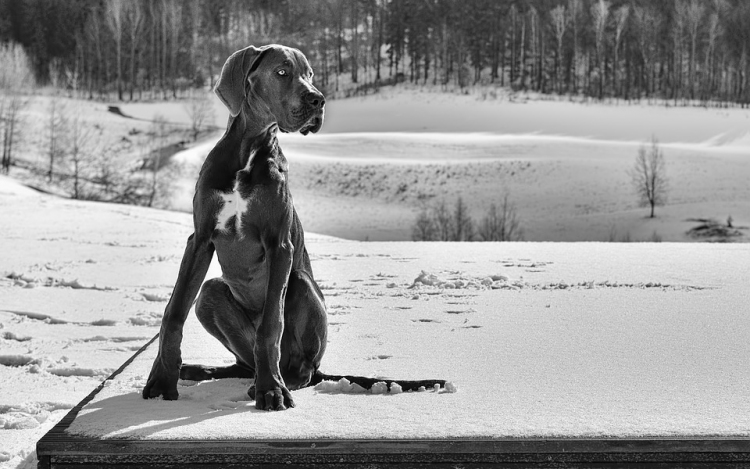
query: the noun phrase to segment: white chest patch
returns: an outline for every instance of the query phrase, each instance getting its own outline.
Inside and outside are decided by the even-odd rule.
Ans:
[[[242,198],[236,188],[231,193],[225,193],[219,192],[218,194],[221,198],[223,202],[222,207],[217,217],[216,229],[222,231],[229,231],[233,225],[238,236],[241,232],[242,217],[246,213],[248,205],[248,200]]]
[[[243,216],[246,214],[248,206],[248,199],[243,199],[240,194],[238,188],[238,184],[236,181],[232,191],[228,193],[222,192],[217,192],[223,203],[217,218],[215,229],[221,231],[228,232],[234,226],[236,235],[241,237],[242,233],[241,229]],[[245,171],[251,171],[253,166],[253,159],[256,152],[252,151],[249,156],[248,161],[245,167]]]

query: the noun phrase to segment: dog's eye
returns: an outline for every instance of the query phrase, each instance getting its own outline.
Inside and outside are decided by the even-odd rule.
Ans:
[[[287,71],[283,69],[281,69],[277,71],[277,74],[280,76],[287,76]]]

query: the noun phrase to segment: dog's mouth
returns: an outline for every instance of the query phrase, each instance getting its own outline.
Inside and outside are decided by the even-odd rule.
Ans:
[[[324,118],[324,108],[318,109],[303,107],[292,111],[287,122],[287,128],[281,130],[284,132],[299,132],[306,136],[309,132],[317,133],[322,126]]]
[[[314,133],[318,132],[322,126],[323,122],[323,115],[319,116],[315,116],[311,118],[301,127],[299,131],[304,135],[306,135],[311,132]]]

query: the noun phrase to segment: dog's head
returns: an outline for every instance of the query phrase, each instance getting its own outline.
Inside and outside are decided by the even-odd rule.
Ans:
[[[325,99],[321,92],[312,84],[313,72],[306,58],[299,50],[279,45],[268,45],[258,48],[251,46],[233,53],[226,61],[214,91],[235,117],[247,107],[256,119],[260,117],[270,121],[262,124],[269,125],[275,122],[283,132],[300,132],[305,135],[310,132],[316,132],[321,128],[324,117]]]

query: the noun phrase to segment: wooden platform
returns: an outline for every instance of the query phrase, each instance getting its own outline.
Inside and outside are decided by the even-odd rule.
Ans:
[[[320,467],[361,468],[397,467],[414,468],[429,466],[450,468],[495,467],[656,467],[734,468],[750,467],[750,440],[745,438],[688,438],[613,439],[461,439],[424,440],[412,439],[386,440],[347,439],[271,440],[194,440],[188,441],[95,439],[71,436],[64,431],[76,417],[79,411],[104,387],[104,383],[74,409],[37,444],[38,468],[91,467],[151,468],[156,467],[258,467],[309,468]],[[128,362],[109,379],[127,367]]]
[[[188,441],[100,439],[72,436],[65,431],[85,405],[91,401],[105,386],[106,382],[115,378],[156,340],[157,335],[68,414],[63,420],[37,443],[37,456],[39,469],[72,467],[167,468],[192,466],[211,468],[239,467],[294,468],[337,467],[341,468],[434,467],[440,468],[523,467],[533,468],[566,467],[641,467],[734,468],[750,467],[750,438],[697,438],[589,439],[584,438],[554,439],[384,439],[232,440],[192,440]]]
[[[164,468],[193,466],[198,467],[225,467],[304,468],[327,467],[354,468],[384,468],[391,467],[418,468],[427,466],[440,468],[525,467],[529,468],[572,467],[590,468],[613,467],[750,468],[750,438],[630,438],[460,439],[385,439],[231,440],[131,440],[89,438],[70,435],[65,431],[81,411],[106,385],[107,381],[114,379],[140,355],[159,339],[156,335],[86,398],[68,413],[66,417],[37,443],[37,456],[39,469],[77,467]]]
[[[367,257],[353,252],[342,256],[342,246],[320,244],[313,262],[329,304],[329,347],[323,365],[323,372],[418,378],[441,377],[456,381],[460,390],[454,394],[417,393],[392,396],[327,394],[307,388],[293,393],[298,408],[280,413],[257,412],[244,394],[248,384],[239,380],[180,384],[180,401],[141,400],[140,391],[156,353],[156,338],[142,348],[37,443],[39,467],[358,467],[703,467],[750,467],[750,332],[747,313],[750,249],[727,246],[633,246],[628,252],[614,251],[607,245],[506,245],[476,251],[470,246],[445,245],[437,257],[433,248],[412,244],[368,244]],[[183,340],[184,362],[227,363],[224,349],[205,335],[191,311]],[[511,277],[509,288],[425,286],[408,287],[422,269],[463,282],[482,281],[481,275],[500,273]],[[668,253],[667,260],[644,265],[650,254]],[[413,341],[419,336],[431,338],[414,348]]]

